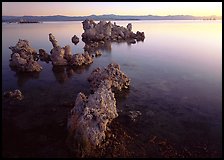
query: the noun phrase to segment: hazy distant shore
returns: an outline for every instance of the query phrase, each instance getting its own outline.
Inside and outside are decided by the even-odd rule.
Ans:
[[[199,17],[188,15],[177,15],[159,16],[152,15],[138,16],[127,16],[119,15],[110,14],[106,15],[99,15],[81,16],[64,16],[60,15],[48,16],[2,16],[2,22],[17,22],[21,20],[22,19],[28,21],[42,21],[40,22],[49,21],[82,21],[86,19],[101,20],[220,20],[223,18],[220,16],[207,16]]]

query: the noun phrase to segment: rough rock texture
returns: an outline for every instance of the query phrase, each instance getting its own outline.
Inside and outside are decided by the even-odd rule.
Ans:
[[[17,46],[11,46],[8,48],[12,50],[12,53],[16,53],[23,54],[25,56],[32,56],[30,55],[35,56],[37,56],[37,51],[36,53],[35,49],[30,46],[29,41],[20,39],[19,40],[16,45]],[[25,58],[24,56],[23,58]]]
[[[79,40],[79,38],[75,35],[74,35],[71,40],[72,40],[72,43],[76,44],[74,45],[78,44]]]
[[[68,135],[67,142],[75,153],[80,155],[81,157],[92,156],[95,154],[94,150],[102,149],[105,145],[105,140],[108,135],[109,131],[108,125],[111,123],[114,118],[118,117],[116,106],[116,101],[114,95],[112,91],[113,88],[120,90],[129,86],[130,80],[124,73],[120,71],[119,65],[115,64],[109,64],[106,68],[102,69],[98,68],[93,71],[88,79],[90,82],[91,89],[95,92],[88,97],[80,92],[77,97],[74,108],[71,111],[68,121],[68,129],[69,133]],[[134,118],[137,118],[134,113]]]
[[[51,57],[52,63],[54,66],[58,66],[62,65],[63,66],[67,65],[76,66],[86,65],[91,63],[93,62],[93,58],[86,52],[81,54],[72,54],[72,50],[70,46],[68,45],[67,45],[64,47],[63,48],[59,46],[57,41],[54,36],[50,33],[49,35],[49,39],[51,42],[54,48],[51,51]]]
[[[120,70],[120,66],[117,64],[112,63],[108,65],[107,68],[101,69],[102,68],[97,68],[94,70],[92,72],[88,80],[90,83],[91,90],[96,91],[99,86],[101,82],[102,81],[106,80],[110,80],[111,81],[112,89],[122,90],[122,88],[128,88],[128,87],[130,84],[130,79]]]
[[[98,89],[93,93],[95,94],[90,94],[89,97],[85,96],[81,91],[77,96],[74,108],[71,110],[71,114],[68,123],[69,136],[68,137],[69,142],[73,143],[74,150],[81,146],[82,153],[83,151],[86,156],[94,147],[99,147],[105,138],[106,137],[105,133],[108,127],[112,120],[118,116],[116,108],[116,101],[114,97],[114,93],[112,93],[111,88],[111,81],[106,80],[101,82]]]
[[[49,62],[51,59],[49,54],[43,49],[39,49],[39,57],[41,61],[44,61]]]
[[[21,92],[20,90],[16,90],[12,91],[3,92],[5,93],[3,94],[5,98],[8,98],[12,100],[22,100],[24,97]]]
[[[52,64],[55,65],[67,65],[68,63],[66,57],[65,59],[65,55],[71,54],[69,53],[64,53],[66,52],[65,48],[63,48],[60,46],[59,45],[57,41],[54,36],[50,33],[49,36],[49,40],[52,44],[53,45],[53,49],[50,51],[51,55]]]
[[[12,52],[10,62],[10,67],[14,68],[19,71],[26,72],[39,72],[43,69],[42,68],[36,61],[38,60],[37,52],[30,46],[28,41],[27,40],[23,40],[19,39],[18,44],[17,42],[16,46],[10,46],[9,49],[11,49]]]
[[[78,66],[91,64],[93,62],[93,58],[87,53],[89,52],[84,52],[86,53],[78,54],[74,54],[71,59],[70,64],[71,65],[73,65]]]
[[[135,39],[139,41],[140,40],[144,40],[145,36],[144,37],[144,32],[141,32],[137,31],[137,33],[133,33],[132,30],[132,24],[130,23],[126,26],[128,27],[119,26],[115,24],[113,24],[109,21],[110,22],[102,21],[98,22],[100,23],[96,23],[92,20],[86,19],[86,20],[82,22],[83,26],[84,32],[82,35],[82,38],[84,42],[97,41],[103,41],[108,40],[115,41],[126,40]],[[133,43],[133,40],[132,41]]]

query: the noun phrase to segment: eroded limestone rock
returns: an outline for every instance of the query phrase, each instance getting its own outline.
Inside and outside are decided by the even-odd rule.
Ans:
[[[96,91],[99,86],[101,82],[102,81],[107,80],[111,81],[112,89],[116,89],[121,91],[124,88],[128,88],[128,87],[130,84],[130,79],[120,70],[120,66],[117,64],[112,63],[108,65],[107,68],[99,68],[99,67],[92,71],[91,75],[89,76],[88,80],[90,83],[91,90]]]
[[[69,142],[73,143],[73,147],[76,148],[80,145],[83,151],[86,156],[94,147],[99,147],[105,138],[106,137],[105,133],[108,127],[112,120],[118,116],[116,108],[116,101],[114,97],[114,93],[112,93],[111,88],[111,81],[106,80],[102,81],[98,88],[94,93],[89,95],[87,98],[84,94],[80,92],[77,97],[74,108],[71,110],[71,114],[68,121],[68,125],[69,137],[68,135]]]
[[[37,62],[38,59],[37,52],[30,46],[28,41],[27,40],[23,40],[19,39],[18,44],[17,42],[16,46],[10,46],[9,48],[12,52],[9,66],[19,71],[24,72],[39,72],[43,69],[42,68]]]

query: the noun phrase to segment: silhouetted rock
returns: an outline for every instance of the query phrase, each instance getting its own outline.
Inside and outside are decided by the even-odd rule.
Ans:
[[[128,23],[127,27],[128,31],[132,32],[130,31],[132,31],[132,24],[130,23]]]
[[[79,40],[79,39],[75,34],[72,38],[72,43],[76,44],[74,45],[78,44]]]
[[[136,38],[137,41],[144,41],[145,36],[144,33],[145,32],[141,32],[137,31],[136,34],[135,38]]]
[[[9,48],[12,52],[9,66],[19,71],[24,72],[39,72],[43,69],[42,68],[37,62],[37,52],[30,46],[28,41],[27,40],[23,40],[19,39],[19,42],[15,45],[17,46],[10,46]]]

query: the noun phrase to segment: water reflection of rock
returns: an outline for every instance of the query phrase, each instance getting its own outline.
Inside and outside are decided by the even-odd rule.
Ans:
[[[17,78],[17,83],[19,87],[21,87],[30,79],[38,79],[39,77],[39,72],[20,72],[16,70],[12,69],[14,71],[15,71],[16,74],[15,75]]]
[[[53,66],[52,70],[57,81],[62,84],[70,78],[76,74],[81,74],[85,71],[89,69],[88,68],[91,66],[89,65],[84,65],[82,66],[77,67],[75,66]]]
[[[111,53],[112,48],[111,45],[111,41],[106,41],[94,42],[90,41],[92,42],[85,43],[84,50],[85,51],[86,51],[91,54],[92,54],[99,50],[105,51]]]

